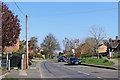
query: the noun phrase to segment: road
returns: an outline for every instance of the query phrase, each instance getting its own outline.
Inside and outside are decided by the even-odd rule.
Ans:
[[[87,66],[81,65],[68,65],[64,62],[57,62],[57,60],[52,60],[44,61],[38,60],[29,68],[31,69],[23,70],[15,70],[11,71],[7,76],[6,74],[6,77],[11,78],[29,78],[27,79],[34,78],[59,78],[59,79],[64,78],[64,79],[71,78],[71,79],[75,78],[77,79],[82,78],[84,79],[85,77],[85,80],[89,78],[91,78],[91,80],[108,80],[103,78],[118,78],[118,72],[117,70],[113,70],[100,68]],[[114,80],[119,80],[117,79],[111,79]]]
[[[57,60],[51,60],[43,62],[40,64],[41,78],[97,78],[101,79],[106,78],[118,78],[118,72],[117,70],[113,70],[100,68],[93,67],[81,65],[67,65],[66,63],[62,62],[57,62]]]

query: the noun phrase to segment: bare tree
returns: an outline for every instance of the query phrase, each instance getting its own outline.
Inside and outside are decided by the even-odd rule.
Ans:
[[[66,51],[68,52],[70,49],[70,44],[71,46],[70,41],[69,39],[65,37],[64,41],[63,39],[63,44],[65,48]]]
[[[107,38],[106,37],[106,35],[102,27],[94,27],[96,26],[92,27],[91,26],[90,33],[93,37],[95,40],[95,49],[97,50],[99,45],[102,43],[103,39]],[[98,54],[98,58],[99,60],[99,55],[98,51],[96,51]]]
[[[51,33],[47,35],[43,41],[43,43],[41,43],[41,47],[43,48],[46,53],[46,57],[49,58],[52,56],[53,56],[54,52],[57,50],[61,50],[60,47],[60,45],[56,38],[52,35],[54,34],[51,34]]]
[[[72,40],[74,39],[69,40],[69,39],[65,37],[64,41],[63,39],[63,44],[65,48],[65,52],[66,50],[68,54],[67,53],[67,57],[71,54],[72,56],[72,48],[76,49],[79,45],[79,39],[76,39]]]
[[[70,44],[71,46],[70,47],[74,48],[74,49],[78,47],[79,45],[79,39],[73,39],[75,40],[71,39]]]

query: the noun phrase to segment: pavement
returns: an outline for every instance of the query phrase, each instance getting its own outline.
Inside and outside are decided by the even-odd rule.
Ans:
[[[64,62],[57,62],[57,60],[40,61],[39,61],[39,60],[35,62],[30,68],[26,70],[12,71],[7,75],[6,76],[6,77],[11,78],[30,78],[28,79],[33,78],[55,78],[53,79],[58,78],[56,79],[60,78],[58,79],[63,78],[70,78],[68,79],[78,78],[85,79],[85,80],[89,78],[97,80],[107,80],[108,78],[110,79],[112,78],[113,80],[117,80],[118,76],[118,70],[114,70],[102,68],[88,66],[80,65],[68,65]]]
[[[119,64],[120,60],[118,59],[111,59],[109,60],[115,63],[114,66],[114,67],[118,68],[118,66],[120,66]]]
[[[34,64],[28,68],[30,69],[22,70],[13,70],[4,77],[13,78],[41,78],[40,75],[39,65],[38,65],[40,62],[39,63],[35,62],[36,63],[32,63]]]

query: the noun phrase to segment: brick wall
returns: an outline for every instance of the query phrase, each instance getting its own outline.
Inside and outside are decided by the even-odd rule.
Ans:
[[[27,65],[26,67],[26,56],[24,56],[24,63],[23,61],[24,67],[22,68],[26,69]]]
[[[14,46],[5,47],[4,50],[4,51],[8,52],[12,52],[13,50],[17,51],[19,48],[19,39],[18,37],[17,42]]]

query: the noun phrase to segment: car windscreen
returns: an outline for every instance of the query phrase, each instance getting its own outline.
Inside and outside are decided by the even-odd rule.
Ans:
[[[70,60],[78,60],[78,58],[70,58]]]
[[[64,59],[64,57],[59,57],[59,59]]]

